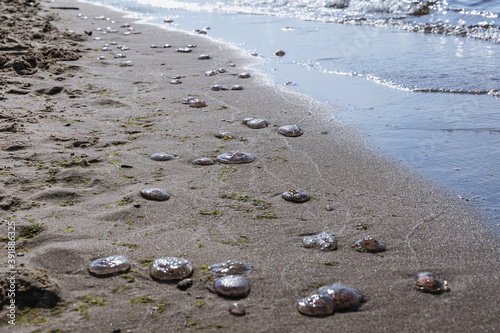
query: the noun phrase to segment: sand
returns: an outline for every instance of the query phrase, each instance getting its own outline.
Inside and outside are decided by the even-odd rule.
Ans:
[[[17,285],[15,327],[8,323],[8,283],[2,278],[2,332],[161,332],[188,331],[249,332],[338,332],[375,330],[385,332],[492,332],[500,327],[498,242],[477,213],[469,205],[370,149],[357,129],[330,121],[332,109],[307,97],[293,94],[271,85],[250,66],[261,60],[214,41],[207,36],[140,24],[106,8],[70,1],[36,2],[33,7],[16,1],[2,4],[2,15],[18,25],[4,23],[0,43],[0,126],[1,236],[8,237],[9,224],[17,230],[15,266]],[[359,310],[319,318],[300,315],[295,302],[314,293],[320,285],[339,283],[361,290],[366,300]],[[245,275],[250,285],[250,294],[241,300],[248,314],[238,317],[227,312],[232,300],[216,295],[213,286],[216,276],[206,267],[231,259],[253,264],[256,270]],[[153,259],[171,256],[183,257],[193,262],[193,285],[184,291],[175,284],[153,281],[148,270]],[[90,275],[87,267],[92,260],[112,255],[125,255],[133,265],[128,273],[101,278]],[[412,277],[420,271],[431,271],[448,281],[451,291],[436,295],[416,291]],[[218,154],[238,150],[255,155],[253,163],[195,166],[191,162],[200,156],[215,159]],[[324,231],[336,235],[338,250],[328,251],[302,247],[302,237]],[[350,244],[370,234],[387,244],[387,251],[377,254],[354,251]],[[151,201],[140,196],[140,189],[163,188],[172,196],[166,201]],[[293,203],[281,199],[281,192],[300,189],[313,197],[306,203]],[[298,124],[305,133],[299,137],[283,137],[276,132],[280,126]],[[240,123],[246,117],[267,119],[269,127],[254,130]],[[208,103],[205,108],[194,108],[180,102],[191,95]],[[243,85],[242,91],[211,91],[212,84]],[[0,268],[9,278],[8,244],[5,240]],[[150,155],[161,152],[176,155],[176,160],[152,161]],[[103,51],[102,46],[113,41],[130,49]],[[235,134],[235,139],[218,139],[215,134],[226,131]],[[221,68],[228,72],[206,77],[205,72]],[[191,53],[174,52],[190,44],[196,44]],[[169,84],[175,74],[182,76],[182,84]],[[137,29],[124,36],[125,22]],[[236,74],[249,71],[251,78],[239,79]],[[119,32],[101,34],[108,26]],[[116,53],[126,53],[126,58],[114,59]],[[201,54],[209,54],[211,59],[197,60]],[[132,61],[134,66],[119,66],[124,61]],[[79,7],[74,10],[49,7]],[[59,52],[42,52],[55,47]],[[111,20],[97,20],[103,15]]]

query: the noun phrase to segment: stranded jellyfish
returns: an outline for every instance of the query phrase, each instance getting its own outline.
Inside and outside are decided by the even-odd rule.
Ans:
[[[237,298],[244,297],[249,293],[250,287],[247,281],[243,276],[235,275],[226,275],[217,279],[214,283],[214,287],[216,291],[219,295]]]
[[[189,106],[191,107],[198,108],[202,108],[207,106],[207,105],[204,101],[197,99],[193,99],[189,101]]]
[[[145,198],[150,200],[163,201],[167,200],[171,197],[170,196],[165,190],[157,188],[154,188],[150,189],[145,189],[141,190],[140,194]]]
[[[438,278],[438,276],[432,273],[428,272],[424,272],[417,274],[414,278],[416,284],[416,288],[422,292],[435,293],[439,293],[445,291],[449,291],[449,289],[447,281]]]
[[[208,158],[199,158],[192,161],[192,163],[196,165],[212,165],[216,163],[212,160],[213,159]]]
[[[165,161],[172,160],[176,158],[175,156],[171,154],[167,154],[163,152],[159,153],[156,153],[150,156],[151,159],[157,161]]]
[[[243,304],[238,302],[234,302],[236,303],[231,303],[229,307],[229,312],[234,315],[241,316],[245,315],[246,314],[246,310]]]
[[[208,267],[212,272],[224,275],[245,274],[255,270],[252,264],[248,263],[244,263],[234,260],[229,260],[222,263],[215,264]]]
[[[301,203],[304,202],[309,201],[311,197],[306,193],[304,192],[294,190],[290,190],[281,194],[284,200]]]
[[[382,242],[376,239],[371,236],[368,236],[364,238],[359,240],[352,245],[353,248],[358,251],[365,252],[371,252],[373,253],[382,252],[386,250],[386,245]]]
[[[295,137],[300,136],[304,133],[303,132],[297,125],[285,125],[287,126],[283,126],[278,129],[278,133],[284,136],[291,137]]]
[[[119,255],[114,255],[108,257],[96,259],[90,263],[88,268],[90,273],[101,276],[105,275],[109,275],[117,273],[125,272],[130,269],[131,265],[129,261],[126,257]]]
[[[250,78],[251,76],[249,73],[245,72],[241,73],[236,76],[239,78]]]
[[[329,251],[337,249],[337,241],[334,236],[325,232],[321,232],[321,233],[317,235],[309,236],[304,237],[302,241],[305,248],[317,248],[324,251]]]
[[[159,280],[181,280],[186,278],[190,276],[192,272],[193,268],[191,262],[183,258],[173,257],[165,257],[163,258],[155,259],[152,264],[150,271],[151,276]]]
[[[241,85],[233,85],[231,88],[231,90],[242,90],[245,88]]]
[[[217,156],[217,160],[222,163],[228,164],[232,164],[249,163],[255,160],[255,157],[251,154],[246,153],[237,151],[231,151]]]
[[[363,296],[359,290],[338,284],[333,285],[320,287],[318,290],[318,295],[326,295],[332,298],[333,302],[333,311],[348,310],[354,310],[358,309],[363,301]]]
[[[222,132],[215,135],[215,136],[220,139],[226,140],[231,139],[235,139],[237,138],[233,133],[229,132]]]
[[[211,90],[216,91],[225,90],[229,90],[229,87],[225,85],[216,84],[211,86]]]
[[[198,59],[201,60],[208,60],[213,58],[210,55],[206,54],[200,54],[202,55],[198,56]]]
[[[297,308],[300,313],[311,316],[324,316],[329,315],[333,313],[333,301],[331,297],[324,295],[319,295],[315,294],[301,299],[297,302]]]
[[[268,125],[267,121],[263,119],[253,119],[246,122],[246,126],[253,129],[258,129],[267,127]]]

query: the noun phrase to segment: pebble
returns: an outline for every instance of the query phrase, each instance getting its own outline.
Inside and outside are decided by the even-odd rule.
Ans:
[[[90,273],[101,276],[104,275],[109,275],[122,272],[125,272],[130,269],[131,265],[129,261],[126,257],[119,255],[114,255],[108,257],[96,259],[90,263],[88,269]]]
[[[231,297],[238,298],[244,297],[248,295],[250,287],[247,281],[243,276],[235,275],[226,275],[217,279],[214,283],[214,287],[216,291],[219,295]]]
[[[170,196],[165,190],[157,188],[154,188],[150,189],[145,189],[141,190],[140,194],[146,199],[159,201],[163,201],[167,200],[171,197]]]
[[[191,262],[187,259],[175,257],[163,257],[165,258],[155,259],[153,262],[150,271],[151,276],[157,279],[162,280],[181,280],[186,278],[190,276],[192,272],[193,268]]]

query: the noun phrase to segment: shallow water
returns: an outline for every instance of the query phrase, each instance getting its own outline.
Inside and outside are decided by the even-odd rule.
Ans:
[[[268,74],[276,84],[287,85],[287,89],[307,94],[336,107],[341,111],[331,116],[335,120],[361,127],[379,151],[418,170],[425,176],[449,189],[452,193],[474,204],[485,213],[498,236],[500,231],[497,211],[500,207],[500,66],[500,39],[495,21],[500,5],[494,1],[463,2],[459,1],[437,2],[441,9],[434,9],[431,15],[414,16],[397,9],[401,1],[386,1],[394,5],[387,10],[359,9],[368,2],[360,0],[351,0],[351,8],[336,10],[336,18],[352,16],[356,8],[358,17],[364,18],[363,24],[339,24],[323,22],[327,9],[324,5],[334,1],[267,1],[247,0],[219,2],[215,5],[194,5],[195,1],[162,1],[162,6],[181,9],[166,9],[131,1],[103,0],[97,2],[132,12],[144,18],[146,22],[164,25],[163,18],[172,18],[174,22],[170,28],[190,31],[210,26],[209,36],[251,52],[257,52],[265,61],[254,67]],[[408,32],[422,25],[447,25],[455,28],[477,25],[480,20],[488,21],[488,28],[464,34]],[[414,27],[410,30],[388,22],[395,20]],[[300,15],[295,10],[300,3],[308,5],[301,12],[310,16]],[[280,48],[286,52],[285,57],[275,57],[273,52]],[[233,14],[236,12],[260,13],[265,15]],[[140,0],[151,4],[156,0]],[[382,17],[386,24],[379,23]],[[315,16],[311,21],[303,20]]]

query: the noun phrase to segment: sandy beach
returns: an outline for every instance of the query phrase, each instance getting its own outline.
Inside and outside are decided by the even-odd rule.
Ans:
[[[181,32],[137,23],[109,9],[75,1],[33,2],[14,1],[1,3],[0,52],[0,234],[2,238],[1,273],[1,332],[161,332],[194,331],[242,332],[336,332],[376,330],[383,332],[495,332],[500,328],[498,242],[470,206],[371,150],[356,129],[328,120],[329,107],[312,99],[266,84],[263,76],[250,67],[260,60],[228,45],[216,43],[204,34]],[[297,300],[315,293],[318,287],[338,283],[360,290],[365,300],[359,309],[321,317],[306,316],[297,312]],[[244,275],[251,287],[248,296],[238,299],[246,308],[245,316],[235,316],[227,310],[235,300],[219,296],[213,288],[217,275],[207,267],[232,259],[252,264],[256,270]],[[181,257],[193,262],[192,285],[182,289],[175,282],[159,282],[150,276],[151,261],[164,257]],[[120,254],[130,259],[130,271],[105,277],[91,276],[87,267],[94,259]],[[437,295],[415,290],[414,274],[431,271],[448,282],[450,290]],[[339,245],[335,252],[303,247],[303,237],[325,231],[335,236]],[[369,234],[387,244],[387,250],[379,253],[358,252],[350,245]],[[243,164],[218,163],[217,156],[232,150],[255,155],[255,161]],[[148,200],[140,195],[141,189],[162,188],[171,195],[167,201]],[[305,203],[286,202],[280,195],[288,190],[301,190],[313,197]],[[16,276],[15,326],[10,316],[9,276]],[[297,138],[278,135],[278,127],[296,124],[305,132]],[[248,117],[266,119],[268,127],[252,130],[240,122]],[[16,227],[15,255],[9,257],[9,227]],[[190,96],[206,102],[206,107],[191,107],[181,101]],[[162,152],[176,156],[174,160],[154,161],[149,156]],[[244,86],[243,90],[211,90],[213,84]],[[217,162],[212,165],[194,165],[192,161],[203,156]],[[191,45],[191,53],[175,52]],[[221,132],[230,132],[233,136],[215,137]],[[250,73],[250,78],[238,78],[240,73]],[[182,83],[171,83],[175,75]]]

